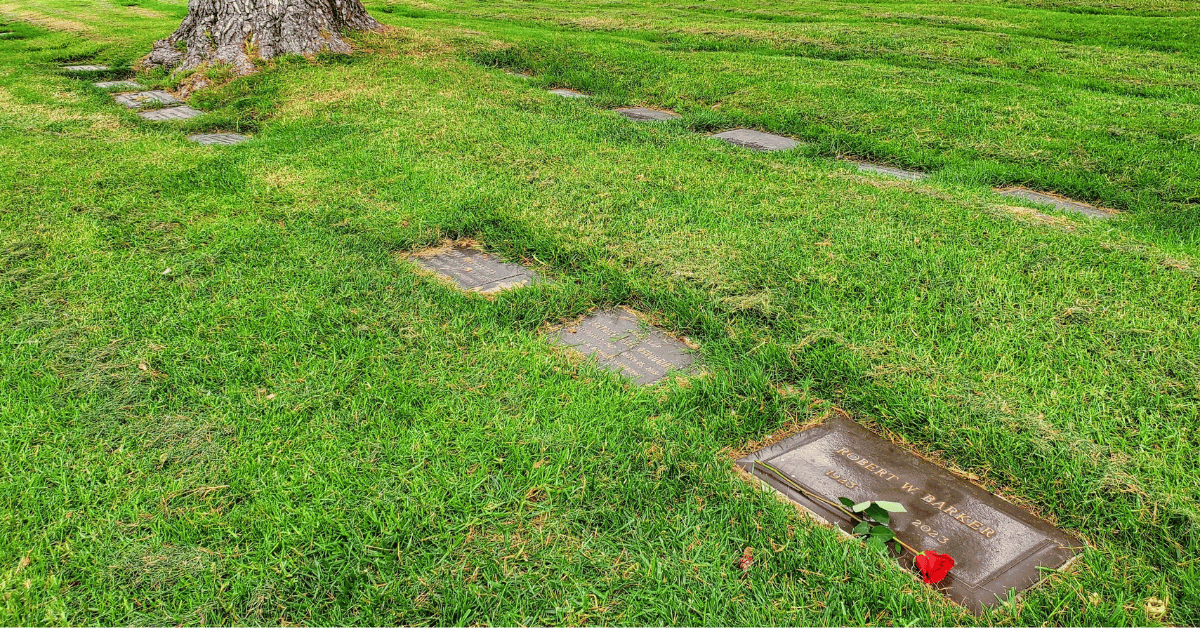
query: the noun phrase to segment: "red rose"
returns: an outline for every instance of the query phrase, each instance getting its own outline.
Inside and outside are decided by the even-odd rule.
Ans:
[[[924,582],[928,584],[935,584],[941,582],[955,563],[954,559],[950,555],[940,554],[931,550],[926,550],[916,555],[915,561],[918,569],[924,578]]]

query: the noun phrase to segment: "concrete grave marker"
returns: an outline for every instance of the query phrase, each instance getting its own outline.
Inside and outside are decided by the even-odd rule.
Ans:
[[[588,95],[574,90],[562,88],[548,90],[549,93],[568,98],[590,98],[590,96]]]
[[[664,378],[671,371],[690,370],[696,361],[687,346],[658,329],[643,326],[635,315],[623,309],[618,308],[591,315],[576,324],[566,326],[558,332],[556,339],[559,344],[571,347],[587,356],[594,356],[601,367],[622,372],[639,384],[651,384]]]
[[[743,147],[762,152],[769,152],[787,150],[791,149],[798,145],[798,142],[790,138],[748,129],[737,129],[712,135],[711,137],[725,141]]]
[[[180,101],[166,91],[158,90],[118,94],[114,96],[116,102],[132,109],[140,108],[150,104],[161,104],[168,105],[181,103]]]
[[[886,175],[908,180],[919,180],[927,178],[927,174],[920,172],[903,169],[870,162],[856,162],[859,171]]]
[[[142,112],[138,113],[139,116],[147,120],[156,121],[183,120],[203,115],[205,113],[182,104],[181,106]]]
[[[1020,592],[1036,584],[1042,576],[1041,568],[1060,569],[1084,547],[1080,541],[1010,503],[899,447],[845,417],[836,417],[739,460],[738,465],[822,519],[849,533],[854,525],[845,513],[823,500],[835,503],[843,496],[855,501],[880,500],[900,502],[908,512],[891,514],[890,527],[899,539],[919,551],[931,550],[954,557],[955,566],[937,587],[945,594],[976,612],[1007,598],[1010,590]],[[914,557],[906,551],[898,560],[911,569]]]
[[[1115,216],[1115,212],[1094,207],[1088,204],[1052,195],[1037,192],[1021,187],[997,190],[1000,195],[1010,197],[1019,198],[1041,204],[1052,206],[1059,210],[1076,212],[1094,218],[1111,218]]]
[[[106,65],[68,65],[61,68],[66,71],[75,72],[91,72],[106,71],[110,69],[110,67]]]
[[[104,89],[120,88],[125,89],[138,89],[142,86],[131,80],[119,80],[117,81],[106,81],[93,83],[93,85],[99,88]]]
[[[486,253],[466,247],[458,246],[442,252],[413,255],[413,261],[424,268],[454,281],[465,290],[488,294],[515,287],[537,282],[539,278],[537,274],[523,266],[506,263],[498,260]]]
[[[188,139],[203,145],[232,145],[248,141],[250,138],[244,135],[233,133],[216,133],[212,134],[193,134],[188,136]]]
[[[683,117],[673,112],[637,107],[633,108],[626,108],[616,109],[617,113],[631,120],[644,121],[663,121],[677,119]]]

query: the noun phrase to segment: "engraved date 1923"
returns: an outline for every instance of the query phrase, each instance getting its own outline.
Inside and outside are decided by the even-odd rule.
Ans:
[[[939,530],[932,529],[929,525],[924,523],[920,520],[914,520],[912,523],[913,526],[918,527],[920,531],[927,534],[928,536],[937,540],[939,544],[944,544],[948,543],[948,537],[942,536]]]

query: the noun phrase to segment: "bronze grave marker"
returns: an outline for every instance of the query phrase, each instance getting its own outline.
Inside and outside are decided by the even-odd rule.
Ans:
[[[457,246],[445,251],[429,254],[418,254],[413,256],[413,261],[426,269],[452,280],[465,290],[488,294],[538,281],[538,276],[526,267],[502,262],[488,254],[468,247]]]
[[[598,364],[605,368],[622,372],[639,384],[651,384],[664,378],[672,371],[688,371],[696,361],[685,344],[662,331],[642,324],[633,313],[619,308],[596,313],[575,324],[564,327],[556,337],[558,343],[571,347],[585,355],[596,358]]]
[[[919,551],[931,550],[954,557],[955,565],[937,589],[977,613],[1008,598],[1010,590],[1021,592],[1039,582],[1043,568],[1060,569],[1084,546],[1080,541],[1010,503],[893,444],[847,418],[836,417],[739,460],[736,464],[821,518],[849,533],[854,524],[844,512],[812,495],[837,503],[844,496],[856,501],[881,500],[900,502],[908,512],[891,514],[890,527],[898,539]],[[912,568],[913,556],[906,551],[899,557],[901,564]]]

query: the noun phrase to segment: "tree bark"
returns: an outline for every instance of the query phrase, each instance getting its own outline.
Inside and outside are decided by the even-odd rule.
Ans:
[[[178,29],[169,37],[156,42],[151,53],[142,62],[143,67],[164,67],[188,71],[207,63],[228,65],[239,75],[251,73],[255,59],[267,59],[284,54],[310,55],[325,51],[348,53],[352,47],[341,37],[343,30],[376,30],[383,27],[367,13],[360,0],[190,0],[188,14]]]

